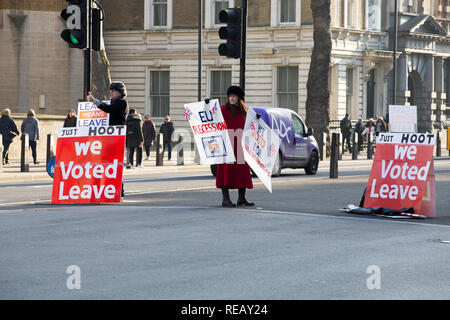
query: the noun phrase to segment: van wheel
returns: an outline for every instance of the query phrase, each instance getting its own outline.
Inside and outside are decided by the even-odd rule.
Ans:
[[[306,174],[309,175],[314,175],[317,173],[319,162],[319,157],[317,152],[315,151],[314,150],[311,154],[309,161],[307,165],[304,169]]]
[[[280,151],[278,154],[278,156],[275,160],[274,167],[273,166],[272,176],[276,177],[279,176],[280,176],[282,168],[282,155]]]

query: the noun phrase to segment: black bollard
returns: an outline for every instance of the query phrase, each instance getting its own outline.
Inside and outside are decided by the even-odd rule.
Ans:
[[[373,133],[369,133],[368,136],[368,144],[367,155],[367,159],[372,159],[373,157]]]
[[[441,131],[437,132],[436,137],[436,157],[441,157],[441,132],[439,132]]]
[[[54,135],[50,134],[47,134],[47,139],[46,164],[48,164],[49,160],[53,157],[55,156],[55,142]]]
[[[338,133],[333,133],[332,136],[331,146],[330,163],[330,179],[337,179],[338,177],[338,169],[339,149],[339,144],[340,134]]]
[[[162,133],[158,133],[156,136],[156,166],[163,166],[163,159],[164,155],[163,148],[163,135]]]
[[[320,152],[320,160],[323,161],[326,159],[326,147],[327,133],[324,132],[322,135],[322,142]]]
[[[177,155],[177,165],[184,165],[184,148],[183,137],[180,133],[177,146],[178,150]]]
[[[27,134],[23,134],[21,138],[21,172],[29,172],[29,135]]]
[[[337,146],[338,144],[338,160],[342,160],[343,155],[344,151],[343,135],[342,133],[338,133],[339,136],[338,137]],[[341,151],[341,147],[342,145],[342,149]]]
[[[359,137],[357,132],[353,132],[353,136],[352,143],[353,141],[352,148],[352,160],[357,160],[358,158],[358,147]]]

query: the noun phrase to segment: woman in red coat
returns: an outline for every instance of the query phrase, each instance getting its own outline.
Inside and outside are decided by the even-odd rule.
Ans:
[[[229,135],[234,148],[234,152],[237,162],[226,164],[220,164],[217,166],[216,181],[216,187],[222,189],[222,194],[223,198],[222,203],[222,207],[237,207],[230,199],[229,189],[238,189],[239,196],[237,202],[237,206],[253,206],[255,203],[248,202],[245,197],[246,189],[252,189],[253,187],[250,168],[244,160],[241,142],[242,134]],[[240,87],[232,86],[227,90],[228,102],[224,105],[220,107],[225,121],[227,125],[228,130],[243,130],[247,113],[247,108],[243,102],[244,96],[243,90]]]

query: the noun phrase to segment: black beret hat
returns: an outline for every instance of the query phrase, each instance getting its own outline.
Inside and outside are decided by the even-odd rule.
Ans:
[[[242,100],[244,99],[245,94],[243,90],[240,87],[236,86],[230,86],[227,91],[227,96],[230,96],[228,95],[233,94],[237,96]]]

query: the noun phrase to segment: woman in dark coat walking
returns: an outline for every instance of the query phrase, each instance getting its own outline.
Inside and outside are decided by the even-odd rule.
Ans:
[[[216,188],[221,188],[223,197],[222,202],[222,207],[235,207],[236,205],[230,200],[229,189],[238,189],[239,196],[237,202],[237,206],[253,206],[255,203],[248,202],[245,196],[247,189],[252,189],[253,187],[250,168],[246,162],[240,163],[236,162],[227,164],[220,164],[217,166],[216,183]],[[243,101],[245,93],[240,87],[232,86],[227,90],[228,102],[224,105],[220,107],[225,121],[227,125],[228,130],[236,130],[244,128],[247,113],[247,109]],[[234,145],[233,142],[235,156],[237,160],[243,159],[243,152],[240,139],[238,135],[234,135],[229,137],[234,140]]]
[[[150,147],[151,147],[154,140],[155,140],[156,134],[155,126],[153,122],[150,118],[150,115],[145,115],[145,120],[142,126],[142,130],[144,139],[144,144],[146,155],[146,159],[144,160],[149,160],[150,154]]]
[[[129,150],[129,162],[126,167],[129,168],[133,165],[134,159],[134,153],[137,149],[136,163],[136,167],[142,167],[142,153],[143,137],[141,125],[141,118],[139,114],[137,114],[135,109],[131,108],[129,116],[126,121],[126,146]]]
[[[3,165],[9,164],[9,156],[8,158],[10,144],[11,144],[15,136],[19,135],[19,132],[15,123],[10,117],[11,112],[9,108],[2,110],[2,115],[0,119],[0,133],[2,136],[3,149],[2,160]]]

